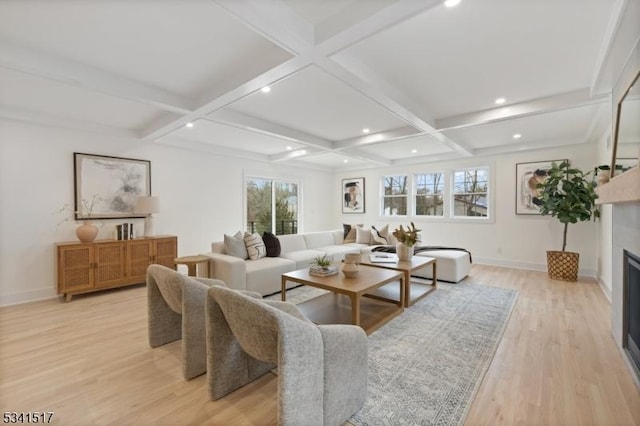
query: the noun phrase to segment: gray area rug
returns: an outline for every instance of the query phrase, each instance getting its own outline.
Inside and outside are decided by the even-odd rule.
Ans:
[[[368,398],[363,409],[350,419],[350,423],[357,426],[402,425],[459,425],[463,424],[476,392],[492,360],[500,341],[517,297],[517,291],[480,285],[439,283],[438,289],[369,336],[369,373]],[[320,294],[321,290],[302,287],[287,291],[289,301],[297,303]]]

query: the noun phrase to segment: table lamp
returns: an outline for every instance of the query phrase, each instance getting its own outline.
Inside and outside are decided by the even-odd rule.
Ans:
[[[142,214],[146,215],[144,225],[144,237],[151,237],[154,235],[153,224],[153,220],[152,213],[159,213],[159,198],[155,196],[141,196],[137,198],[136,203],[134,210],[134,213],[138,214]]]

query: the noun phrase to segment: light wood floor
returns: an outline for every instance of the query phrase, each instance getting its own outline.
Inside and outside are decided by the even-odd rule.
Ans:
[[[148,347],[146,327],[146,289],[140,286],[76,297],[69,303],[51,300],[0,309],[0,407],[4,411],[54,411],[54,423],[68,425],[275,425],[276,377],[268,375],[219,401],[208,401],[204,375],[188,382],[182,380],[180,362],[180,341],[153,350]],[[517,289],[519,297],[494,360],[483,381],[466,421],[466,425],[640,425],[640,394],[610,334],[610,306],[595,282],[591,280],[569,283],[548,280],[544,273],[475,265],[467,282]]]

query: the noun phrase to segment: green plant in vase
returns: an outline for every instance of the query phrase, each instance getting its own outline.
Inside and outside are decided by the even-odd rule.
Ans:
[[[321,268],[325,269],[331,266],[332,262],[330,258],[328,258],[326,254],[322,256],[318,256],[314,259],[313,264]]]
[[[562,251],[547,251],[548,270],[550,278],[568,281],[577,281],[577,274],[580,254],[566,251],[568,224],[588,220],[599,217],[600,213],[595,203],[598,196],[595,192],[596,183],[589,177],[591,171],[586,173],[576,168],[571,167],[569,161],[563,161],[559,164],[553,162],[551,168],[548,172],[548,178],[542,183],[537,184],[537,188],[541,190],[541,198],[540,211],[542,215],[550,215],[557,218],[564,226],[563,230]]]
[[[410,221],[410,226],[405,230],[401,224],[397,229],[393,231],[392,235],[396,238],[397,241],[409,247],[413,246],[419,241],[418,234],[421,230],[416,228],[414,223]]]

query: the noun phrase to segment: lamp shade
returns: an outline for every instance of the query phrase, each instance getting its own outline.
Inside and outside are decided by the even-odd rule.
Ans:
[[[137,198],[136,203],[134,210],[134,213],[139,214],[150,214],[159,212],[159,198],[155,196],[142,196]]]

